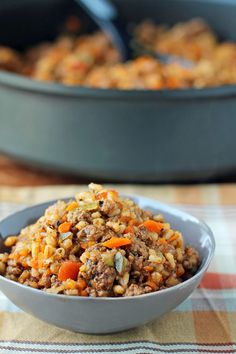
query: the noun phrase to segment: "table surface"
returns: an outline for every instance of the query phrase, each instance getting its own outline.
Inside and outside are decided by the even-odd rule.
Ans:
[[[47,172],[40,169],[36,168],[29,167],[8,157],[4,155],[0,155],[0,185],[17,186],[36,186],[43,185],[74,184],[78,184],[84,182],[79,178],[74,176],[68,175],[64,175],[52,172]]]

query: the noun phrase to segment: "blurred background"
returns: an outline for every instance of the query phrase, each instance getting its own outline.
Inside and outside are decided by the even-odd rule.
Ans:
[[[0,5],[0,184],[16,186],[31,185],[87,183],[91,181],[147,184],[235,182],[236,176],[235,134],[236,128],[236,0],[115,0],[110,2],[63,0],[1,0]]]

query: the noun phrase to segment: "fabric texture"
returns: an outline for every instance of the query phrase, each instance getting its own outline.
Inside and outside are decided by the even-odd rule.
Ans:
[[[236,185],[182,186],[121,186],[114,186],[122,193],[131,195],[137,194],[158,199],[163,202],[169,203],[188,212],[205,221],[213,230],[216,240],[216,250],[214,258],[199,288],[195,290],[192,296],[170,313],[147,325],[128,331],[110,335],[95,336],[75,333],[60,329],[42,322],[23,312],[15,306],[0,292],[0,354],[19,353],[60,353],[71,354],[94,353],[140,353],[144,354],[161,353],[236,353]],[[85,186],[58,186],[56,187],[18,188],[10,188],[0,187],[0,219],[27,205],[54,199],[71,196]]]

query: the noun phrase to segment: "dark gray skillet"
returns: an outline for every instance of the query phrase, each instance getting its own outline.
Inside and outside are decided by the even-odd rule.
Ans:
[[[193,181],[194,180],[207,181],[213,178],[219,178],[236,172],[236,141],[235,137],[236,125],[236,86],[200,90],[166,91],[157,92],[132,90],[128,91],[90,89],[35,82],[19,76],[1,72],[0,77],[0,150],[32,164],[73,172],[89,179],[153,182]],[[65,0],[21,0],[0,0],[0,42],[22,48],[45,39],[53,39],[66,14],[76,11],[72,2]],[[126,21],[138,22],[144,18],[150,17],[159,22],[171,24],[194,17],[204,17],[222,38],[227,38],[236,41],[236,2],[227,0],[116,0]]]

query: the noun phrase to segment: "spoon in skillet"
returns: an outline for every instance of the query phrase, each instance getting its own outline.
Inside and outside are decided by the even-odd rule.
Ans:
[[[144,55],[150,55],[154,57],[164,64],[168,64],[173,62],[177,63],[182,66],[188,68],[194,68],[194,63],[186,59],[175,56],[152,51],[146,49],[137,43],[133,44],[135,48],[132,48],[133,40],[130,35],[126,29],[126,26],[123,22],[116,7],[112,4],[110,0],[74,0],[87,15],[95,22],[98,27],[110,37],[113,44],[119,51],[121,55],[123,61],[127,61],[131,59],[134,49]]]

